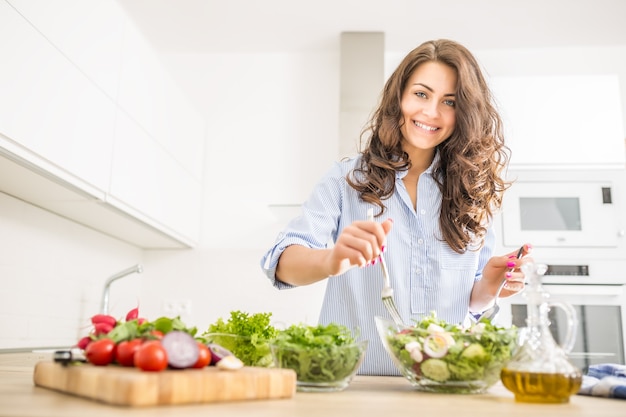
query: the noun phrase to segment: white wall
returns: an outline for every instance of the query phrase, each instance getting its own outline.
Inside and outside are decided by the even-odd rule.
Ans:
[[[325,284],[285,291],[274,290],[260,271],[259,261],[285,220],[267,207],[272,204],[298,204],[305,199],[317,178],[337,159],[339,57],[337,48],[326,53],[291,55],[284,54],[256,55],[227,54],[214,56],[172,55],[162,57],[164,62],[192,101],[207,117],[209,127],[206,160],[204,199],[205,212],[201,243],[197,249],[176,251],[141,251],[0,193],[0,349],[32,346],[60,346],[73,343],[88,323],[88,317],[98,311],[103,284],[107,277],[138,262],[144,263],[144,272],[115,282],[111,288],[111,310],[120,317],[138,301],[143,314],[152,319],[164,313],[163,300],[191,301],[191,314],[184,314],[183,319],[203,330],[218,317],[225,317],[232,310],[273,312],[276,322],[316,322]],[[617,48],[474,51],[488,73],[493,75],[603,73],[620,73],[623,105],[626,112],[626,50],[625,46]],[[407,51],[387,52],[387,67],[391,69]]]
[[[0,348],[7,348],[31,346],[60,346],[73,343],[88,328],[90,316],[98,312],[105,280],[115,273],[142,261],[141,250],[11,197],[0,192]],[[117,315],[123,314],[140,301],[141,275],[132,275],[111,287],[110,309]]]

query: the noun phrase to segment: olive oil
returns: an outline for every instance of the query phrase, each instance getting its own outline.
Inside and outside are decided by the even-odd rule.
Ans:
[[[568,403],[570,396],[577,393],[582,383],[582,374],[578,371],[567,373],[550,373],[519,371],[504,368],[501,373],[501,379],[503,384],[507,389],[515,394],[515,400],[521,402],[544,403]]]

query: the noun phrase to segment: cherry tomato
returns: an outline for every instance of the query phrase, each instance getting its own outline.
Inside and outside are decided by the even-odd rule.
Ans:
[[[211,363],[212,356],[208,346],[201,342],[198,342],[199,352],[198,359],[192,368],[203,368],[207,366]]]
[[[99,366],[104,366],[109,364],[114,360],[114,355],[115,343],[110,339],[105,339],[94,340],[86,347],[85,352],[85,356],[88,361],[94,365]]]
[[[167,354],[160,341],[156,340],[152,340],[143,343],[136,351],[134,357],[134,365],[144,371],[160,371],[166,369],[167,365],[168,365]]]
[[[116,347],[115,352],[115,358],[118,363],[123,366],[134,366],[134,356],[136,352],[143,343],[143,339],[132,339],[134,340],[123,341],[119,343]]]
[[[164,333],[158,330],[151,330],[148,336],[151,339],[162,339],[164,335]]]

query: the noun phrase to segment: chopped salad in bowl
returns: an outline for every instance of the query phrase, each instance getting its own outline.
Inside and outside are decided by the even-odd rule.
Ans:
[[[293,369],[297,375],[297,390],[314,392],[319,391],[341,391],[347,387],[358,370],[366,352],[368,342],[364,340],[358,342],[347,327],[335,323],[314,326],[302,324],[293,325],[279,332],[270,345],[275,367]]]
[[[473,324],[469,327],[449,323],[437,318],[435,312],[413,325],[398,326],[391,320],[380,317],[375,318],[378,333],[386,350],[402,374],[418,389],[423,391],[453,393],[483,393],[500,379],[500,371],[510,359],[517,344],[517,327],[505,328],[497,326],[486,320]]]

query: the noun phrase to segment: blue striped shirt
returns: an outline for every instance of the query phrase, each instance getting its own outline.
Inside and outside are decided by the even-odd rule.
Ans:
[[[377,221],[392,218],[395,224],[387,237],[385,255],[396,302],[405,323],[409,324],[434,310],[438,317],[452,323],[460,323],[466,320],[471,291],[475,280],[480,279],[482,269],[492,253],[495,239],[493,229],[489,228],[484,247],[479,251],[469,250],[462,254],[455,253],[440,237],[439,218],[441,194],[433,178],[432,165],[419,177],[417,205],[415,211],[402,179],[407,172],[397,172],[395,193],[383,202],[388,210]],[[278,259],[285,248],[295,244],[313,248],[326,248],[335,241],[342,230],[356,220],[365,220],[370,206],[376,214],[380,209],[361,200],[357,192],[347,184],[345,177],[358,163],[358,157],[336,163],[315,187],[309,199],[303,204],[300,216],[294,218],[278,236],[274,246],[260,260],[263,270],[276,288],[285,289],[293,287],[276,279],[275,274]],[[377,333],[374,316],[389,317],[381,301],[381,293],[383,281],[381,267],[377,265],[360,268],[353,268],[341,275],[328,278],[327,285],[319,320],[319,324],[340,323],[357,332],[360,339],[369,340],[366,356],[359,370],[360,375],[400,375],[383,346]]]

